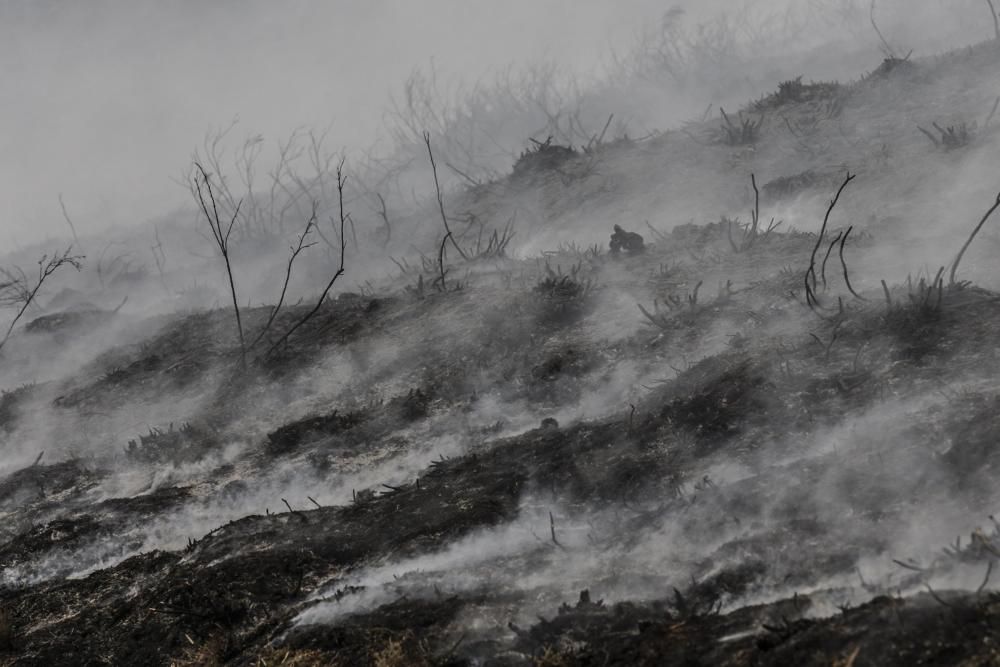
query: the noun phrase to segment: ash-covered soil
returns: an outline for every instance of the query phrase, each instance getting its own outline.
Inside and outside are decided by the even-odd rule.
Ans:
[[[999,144],[987,124],[962,140],[924,137],[946,89],[952,114],[970,118],[990,107],[1000,56],[992,43],[926,61],[887,61],[863,79],[846,84],[789,82],[737,113],[641,141],[619,139],[584,151],[535,142],[507,177],[451,194],[446,203],[503,227],[512,201],[532,197],[535,217],[516,231],[527,252],[466,236],[469,261],[450,255],[443,282],[436,257],[401,261],[381,284],[335,296],[287,340],[268,340],[242,364],[231,311],[224,308],[143,319],[100,309],[35,319],[18,334],[0,363],[18,369],[18,350],[44,355],[78,338],[115,340],[57,379],[9,387],[0,398],[0,438],[14,462],[0,480],[0,662],[21,665],[976,665],[1000,664],[1000,525],[997,520],[1000,419],[1000,300],[988,234],[975,242],[952,281],[948,268],[978,217],[911,234],[905,227],[913,196],[951,170],[972,168]],[[701,210],[699,221],[669,225],[637,216],[629,197],[644,189],[659,196],[726,188],[747,212],[755,207],[750,174],[759,190],[759,226]],[[573,217],[589,207],[644,239],[644,250],[570,243]],[[282,310],[272,330],[283,331],[312,308],[300,303]],[[263,305],[242,312],[248,332],[263,325],[271,310]],[[906,281],[892,278],[922,251],[933,263],[911,265]],[[992,197],[959,207],[985,213]],[[644,175],[619,189],[618,174]]]

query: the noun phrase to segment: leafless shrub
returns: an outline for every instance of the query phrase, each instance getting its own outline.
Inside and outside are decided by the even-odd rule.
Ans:
[[[816,186],[826,180],[819,174],[811,169],[791,175],[778,177],[763,184],[762,189],[766,196],[776,199],[793,196],[803,191]]]
[[[695,27],[688,23],[685,9],[675,6],[664,12],[660,21],[641,33],[636,47],[627,56],[613,55],[620,75],[675,88],[693,85],[703,91],[706,81],[726,81],[731,74],[735,62],[744,61],[772,49],[775,38],[787,43],[801,37],[803,19],[791,11],[783,14],[760,13],[751,5],[742,5],[721,13],[709,22],[700,21]]]
[[[756,121],[752,118],[744,117],[743,112],[739,110],[737,118],[738,123],[734,123],[731,117],[720,106],[720,111],[723,122],[721,126],[723,143],[730,146],[746,146],[756,144],[760,136],[760,131],[764,121],[763,112]]]
[[[112,248],[125,245],[114,241],[107,244],[98,255],[95,268],[99,283],[102,289],[117,281],[120,276],[128,275],[132,270],[132,261],[131,254],[126,251],[112,253]]]
[[[345,226],[347,219],[344,206],[344,187],[346,183],[346,178],[343,172],[344,159],[340,160],[335,170],[336,183],[339,217],[336,221],[332,217],[330,221],[336,231],[339,221],[339,264],[337,269],[323,289],[313,308],[294,322],[266,351],[265,356],[270,356],[278,349],[302,326],[314,317],[323,305],[336,282],[345,272],[345,261],[346,247]],[[300,239],[306,237],[304,233]],[[314,222],[314,218],[309,219]]]
[[[230,242],[243,202],[242,198],[231,206],[231,213],[224,217],[220,210],[220,190],[217,183],[201,163],[195,162],[191,188],[224,264],[239,340],[241,364],[246,367],[249,352],[267,338],[284,305],[295,262],[299,255],[315,243],[308,240],[311,233],[318,230],[317,213],[318,202],[313,201],[311,211],[295,245],[291,248],[279,297],[259,331],[248,341],[244,328],[234,275]],[[345,225],[348,217],[345,212],[343,195],[345,180],[343,173],[343,159],[335,168],[336,188],[339,205],[339,230],[336,221],[332,220],[334,230],[339,240],[340,263],[338,269],[325,287],[313,309],[297,320],[267,349],[265,356],[270,356],[300,327],[318,312],[336,281],[344,273],[346,245]],[[228,195],[222,193],[223,206]]]
[[[843,104],[843,86],[837,81],[803,83],[801,75],[793,79],[780,82],[777,91],[764,97],[753,104],[754,110],[761,112],[787,105],[808,102],[823,102],[829,118],[838,113]]]
[[[594,127],[600,127],[584,111],[581,90],[575,80],[550,63],[543,63],[524,69],[506,68],[488,79],[471,84],[448,85],[441,81],[432,66],[429,70],[415,70],[405,82],[401,95],[393,98],[385,119],[387,134],[394,147],[392,155],[369,161],[370,182],[376,187],[390,187],[398,182],[416,161],[423,148],[425,131],[430,134],[440,161],[468,184],[481,184],[500,178],[501,170],[517,157],[516,144],[524,136],[552,136],[558,144],[596,147],[604,137]],[[606,114],[601,114],[599,123],[605,123]]]
[[[506,257],[507,248],[515,235],[514,228],[517,216],[516,210],[507,220],[502,228],[491,228],[487,226],[481,217],[470,211],[458,218],[451,217],[452,222],[460,221],[465,224],[464,230],[457,235],[460,246],[472,233],[476,233],[475,242],[470,241],[462,247],[470,260],[478,260],[501,259]]]
[[[392,226],[389,218],[385,200],[380,193],[376,193],[375,197],[379,200],[380,207],[378,211],[378,215],[383,222],[384,230],[384,237],[382,240],[382,248],[385,249],[390,243],[392,235]]]
[[[949,150],[963,147],[969,144],[976,129],[975,122],[970,129],[968,124],[964,122],[957,125],[943,127],[936,122],[931,123],[940,136],[935,136],[934,134],[922,127],[918,126],[918,129],[931,140],[934,145]]]
[[[138,439],[129,439],[127,446],[122,449],[127,459],[137,463],[151,463],[169,461],[195,460],[214,443],[213,434],[207,430],[196,427],[189,423],[182,423],[178,428],[171,422],[166,429],[151,426],[146,434],[139,434]]]
[[[601,257],[603,250],[601,244],[597,243],[585,247],[574,241],[568,242],[561,242],[555,251],[546,251],[542,254],[547,258],[551,258],[566,255],[576,262],[593,262]]]
[[[565,275],[559,264],[554,271],[547,261],[545,267],[546,275],[534,287],[534,294],[542,301],[544,318],[550,318],[561,319],[582,313],[594,288],[594,284],[591,278],[582,277],[582,262],[575,263]]]
[[[738,221],[729,220],[727,226],[728,242],[735,253],[745,252],[751,248],[759,241],[764,242],[777,227],[781,225],[782,221],[777,222],[772,218],[766,229],[761,230],[759,214],[759,192],[754,174],[751,174],[751,182],[754,193],[754,206],[751,212],[751,222],[743,227],[742,235],[739,244],[734,240],[732,231],[734,225],[739,225]]]
[[[817,289],[816,256],[824,240],[830,216],[846,186],[854,179],[855,175],[847,173],[845,178],[828,207],[810,257],[810,262],[804,276],[804,284],[807,304],[814,310],[820,305],[816,293]]]
[[[311,232],[315,229],[317,220],[317,213],[314,202],[312,213],[297,240],[296,245],[291,247],[281,291],[277,301],[270,310],[267,319],[254,339],[250,342],[249,347],[253,348],[267,335],[284,304],[296,259],[302,252],[315,244],[315,242],[307,241]]]
[[[915,283],[908,276],[907,283],[908,297],[912,306],[926,312],[939,311],[942,304],[944,288],[943,276],[945,269],[942,265],[932,281],[928,281],[926,277],[921,277],[919,281]]]
[[[424,279],[422,274],[420,274],[415,285],[407,285],[405,288],[408,293],[418,299],[423,299],[426,295]]]
[[[226,128],[207,134],[200,148],[193,153],[192,162],[202,165],[214,178],[213,187],[217,205],[226,217],[234,213],[232,236],[234,240],[271,239],[285,235],[293,221],[306,218],[315,201],[321,211],[332,203],[337,156],[325,149],[325,133],[295,131],[286,139],[276,145],[273,166],[261,177],[259,171],[265,156],[265,139],[260,135],[249,136],[231,155],[225,145],[237,124],[235,120]],[[198,198],[189,178],[187,184],[193,197]],[[325,239],[332,248],[336,245]]]
[[[20,267],[0,268],[0,307],[17,309],[0,343],[1,351],[12,334],[14,329],[27,310],[35,303],[37,295],[47,280],[60,269],[67,266],[81,271],[83,255],[71,255],[72,246],[61,253],[56,253],[51,256],[43,255],[38,261],[37,274],[32,278]]]
[[[891,70],[893,66],[886,67],[886,63],[898,63],[908,61],[910,53],[901,58],[896,50],[892,47],[879,28],[875,18],[876,4],[876,0],[871,0],[869,16],[870,23],[881,43],[881,47],[885,60],[883,64],[887,71]]]
[[[483,235],[484,231],[481,225],[480,230],[475,246],[471,248],[472,252],[470,254],[477,259],[494,259],[506,257],[506,250],[515,235],[513,228],[515,222],[516,216],[512,216],[502,229],[495,229],[487,236],[485,246],[483,242]]]
[[[449,240],[462,259],[467,260],[468,256],[459,245],[450,228],[447,216],[445,212],[443,198],[431,143],[430,133],[425,131],[423,136],[433,174],[437,201],[442,222],[445,230],[445,234],[441,242],[438,255],[439,278],[433,283],[441,291],[446,291],[446,272],[444,264],[445,254],[445,247]]]
[[[932,132],[918,125],[918,130],[922,133],[937,147],[947,150],[952,150],[964,147],[969,145],[978,139],[981,134],[987,130],[1000,105],[1000,97],[997,97],[980,130],[979,124],[975,120],[970,124],[965,121],[954,125],[942,126],[935,121],[931,123],[937,134]]]
[[[614,118],[613,112],[609,116],[605,124],[600,132],[593,135],[590,139],[582,148],[583,152],[587,154],[592,154],[598,150],[605,146],[605,136]],[[612,143],[624,142],[631,143],[627,134],[623,134],[622,138]]]
[[[565,175],[560,168],[567,162],[577,157],[578,153],[571,146],[553,143],[553,138],[550,134],[544,141],[530,139],[531,145],[521,153],[514,165],[511,177],[516,180],[531,180],[550,171]]]
[[[213,187],[208,173],[200,163],[195,162],[194,166],[197,172],[192,178],[196,200],[204,215],[211,232],[213,240],[221,255],[226,271],[235,316],[240,346],[241,362],[245,367],[247,350],[242,322],[240,307],[237,295],[230,254],[230,239],[242,203],[242,199],[234,205],[232,215],[226,223],[221,216]]]
[[[909,71],[916,67],[909,59],[912,54],[912,50],[902,57],[892,56],[886,56],[878,67],[871,73],[862,79],[866,80],[875,80],[882,79],[897,71]]]
[[[678,266],[672,266],[666,263],[661,263],[658,267],[650,271],[650,276],[647,280],[647,286],[655,293],[671,292],[684,283],[684,278],[680,269]]]
[[[582,263],[577,263],[570,267],[569,273],[565,274],[562,272],[561,265],[557,265],[556,270],[553,270],[547,261],[545,265],[546,276],[533,288],[536,293],[547,299],[558,301],[581,298],[588,295],[593,290],[593,284],[590,278],[582,279],[581,274]]]
[[[640,311],[649,322],[660,329],[669,329],[672,325],[671,319],[674,314],[686,310],[694,311],[698,305],[698,293],[704,281],[699,281],[688,295],[683,299],[678,295],[668,295],[663,298],[654,299],[653,312],[648,311],[642,304],[637,304]],[[727,288],[732,286],[728,284]]]

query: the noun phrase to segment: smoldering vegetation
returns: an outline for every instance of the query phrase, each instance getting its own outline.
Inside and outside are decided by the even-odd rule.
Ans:
[[[851,78],[811,80],[809,70],[781,75],[740,101],[720,100],[670,129],[634,133],[624,117],[654,112],[650,90],[685,90],[724,53],[732,73],[778,61],[731,32],[732,16],[685,34],[676,13],[664,18],[662,42],[647,38],[617,71],[622,110],[601,108],[609,88],[572,89],[556,76],[464,90],[466,106],[451,107],[414,77],[388,119],[394,150],[358,158],[330,151],[323,133],[297,132],[274,146],[236,126],[208,132],[183,174],[189,205],[147,226],[89,235],[65,210],[71,240],[6,256],[0,296],[9,331],[0,344],[0,658],[10,664],[291,665],[778,665],[995,664],[1000,605],[994,573],[1000,553],[996,490],[1000,303],[995,266],[998,47],[995,39],[931,54],[899,46],[914,38],[873,7],[862,13],[865,37],[882,45]],[[476,143],[507,112],[521,145],[504,160]],[[826,15],[857,29],[855,2]]]

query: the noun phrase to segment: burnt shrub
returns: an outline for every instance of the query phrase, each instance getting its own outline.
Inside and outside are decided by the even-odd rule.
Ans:
[[[364,415],[359,412],[350,412],[342,413],[335,410],[327,415],[311,416],[282,426],[267,435],[268,440],[267,447],[269,452],[276,455],[290,453],[302,444],[316,441],[350,429],[364,422]]]

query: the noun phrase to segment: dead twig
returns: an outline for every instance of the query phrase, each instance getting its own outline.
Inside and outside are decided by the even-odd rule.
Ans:
[[[285,499],[281,497],[281,500],[285,505],[288,509],[290,513],[296,516],[304,522],[308,522],[308,518],[303,514],[297,510],[295,510],[291,507],[289,502]]]
[[[875,18],[876,0],[871,0],[870,11],[870,22],[873,28],[881,42],[883,47],[883,53],[889,58],[896,60],[898,59],[895,51],[883,35],[876,22]]]
[[[980,596],[988,584],[990,578],[992,573],[994,561],[990,560],[988,563],[987,569],[984,578],[982,582],[979,586],[976,591],[976,595]]]
[[[843,235],[843,231],[838,233],[829,244],[828,249],[821,264],[821,282],[825,291],[827,285],[825,271],[826,265],[831,254],[834,248]]]
[[[65,221],[70,228],[74,241],[74,246],[82,249],[77,234],[74,223],[70,217],[64,202],[62,194],[60,192],[58,199],[63,217]]]
[[[564,549],[563,545],[557,540],[556,535],[553,512],[549,511],[550,523],[550,531],[551,539],[554,544],[561,549]]]
[[[923,584],[935,601],[936,601],[943,606],[954,609],[957,608],[956,605],[950,603],[942,599],[932,588],[928,583]]]
[[[699,280],[695,287],[693,291],[688,297],[688,302],[693,310],[697,305],[698,299],[698,294],[699,290],[703,283],[703,280]]]
[[[267,334],[281,309],[283,307],[291,277],[294,263],[299,254],[316,243],[314,242],[306,243],[306,239],[316,224],[318,203],[314,201],[311,215],[298,239],[296,246],[290,248],[291,252],[286,267],[286,272],[278,301],[270,310],[268,318],[257,335],[248,346],[251,350]]]
[[[892,562],[905,569],[921,573],[926,573],[927,570],[917,565],[904,562],[897,559],[892,559]]]
[[[991,216],[1000,206],[1000,193],[998,193],[994,204],[990,207],[972,232],[959,252],[952,265],[949,276],[949,284],[954,286],[956,282],[956,275],[959,264],[963,256],[973,241],[976,236]]]
[[[385,239],[383,243],[383,248],[387,247],[391,239],[392,227],[387,213],[387,209],[385,201],[383,197],[380,193],[376,193],[376,196],[380,204],[380,209],[378,213],[383,222],[386,232]]]
[[[986,0],[993,22],[995,35],[994,39],[1000,41],[1000,19],[997,14],[994,4],[992,0]]]
[[[71,266],[79,271],[82,266],[83,256],[71,255],[72,245],[62,253],[50,256],[44,254],[38,261],[38,275],[33,282],[23,270],[16,266],[12,269],[0,268],[0,305],[19,307],[0,342],[1,351],[10,338],[14,329],[27,310],[33,305],[40,290],[47,280],[63,266]]]
[[[449,229],[443,238],[439,247],[438,262],[439,276],[434,282],[434,286],[441,292],[447,291],[446,280],[446,271],[444,265],[445,247],[449,239],[452,239],[452,233]]]
[[[446,231],[446,239],[451,239],[453,245],[463,260],[468,260],[468,258],[453,236],[450,229],[444,207],[443,196],[440,186],[433,152],[429,132],[424,131],[423,137],[427,150],[433,174],[437,201],[442,221]]]
[[[853,226],[849,226],[843,235],[840,241],[839,252],[839,256],[843,270],[843,273],[845,284],[850,293],[856,298],[863,301],[867,300],[856,292],[850,282],[849,273],[844,256],[844,249],[847,239],[853,228]]]
[[[815,294],[816,280],[815,268],[816,256],[823,241],[830,216],[846,186],[856,177],[848,172],[844,181],[838,189],[834,197],[831,201],[824,216],[823,222],[811,254],[809,266],[804,277],[804,281],[807,303],[811,309],[815,309],[819,302]]]
[[[724,124],[721,126],[724,133],[725,143],[731,146],[751,145],[756,143],[759,137],[759,132],[763,124],[764,116],[762,112],[757,122],[750,118],[744,118],[742,111],[738,112],[739,125],[735,124],[721,106],[720,111]]]
[[[231,262],[229,244],[231,235],[242,205],[242,198],[233,208],[233,213],[228,222],[224,224],[220,216],[213,186],[208,173],[200,163],[195,160],[194,165],[198,172],[193,179],[197,202],[206,219],[211,231],[213,239],[223,259],[227,274],[237,327],[240,345],[241,363],[245,369],[247,349]],[[211,206],[205,198],[205,190],[207,192]]]
[[[290,338],[293,333],[312,318],[321,308],[337,280],[345,273],[346,238],[344,233],[345,229],[346,217],[344,209],[344,198],[343,194],[346,178],[343,173],[344,161],[343,157],[336,168],[336,173],[339,210],[340,253],[338,269],[327,283],[313,308],[298,320],[272,345],[268,349],[264,356],[269,356]]]

